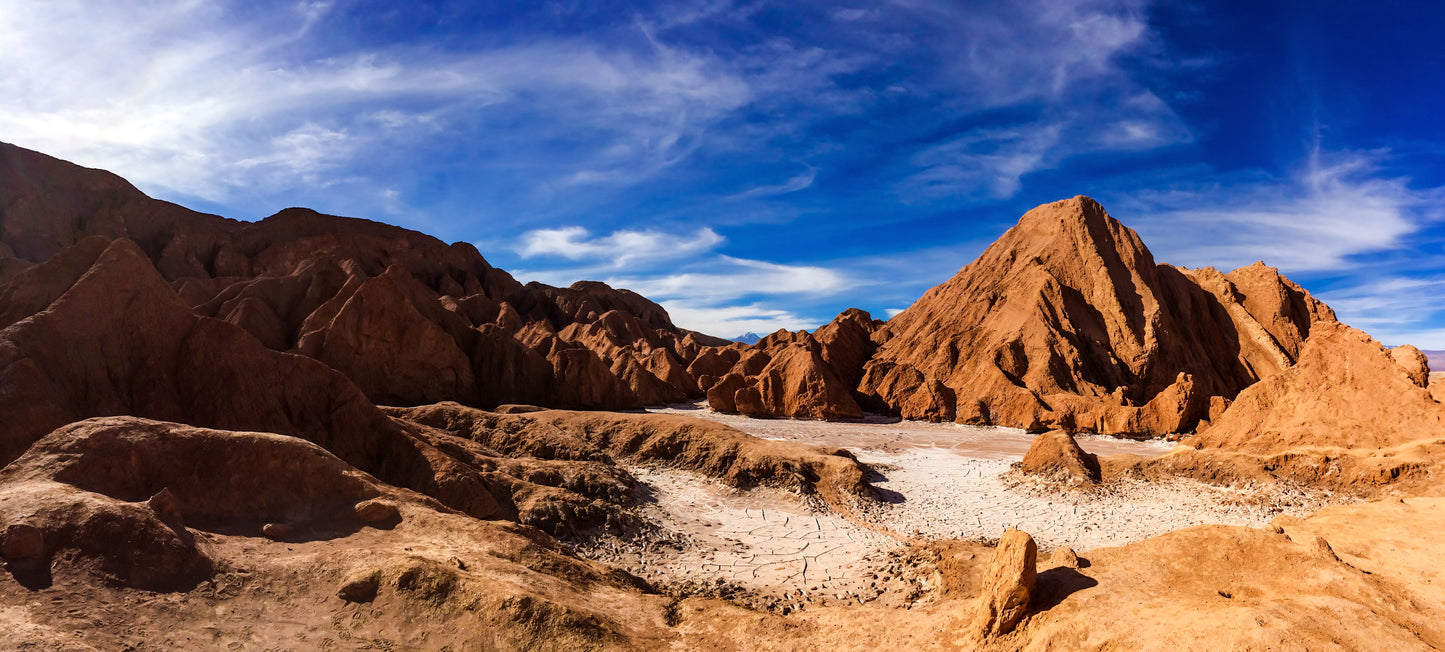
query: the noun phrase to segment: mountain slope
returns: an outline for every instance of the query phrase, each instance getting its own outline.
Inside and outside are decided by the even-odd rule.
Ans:
[[[1125,434],[1157,434],[1187,429],[1209,415],[1213,398],[1230,399],[1246,386],[1291,364],[1313,323],[1334,321],[1332,311],[1271,269],[1257,266],[1222,275],[1213,269],[1187,270],[1157,263],[1137,235],[1085,196],[1035,207],[975,261],[886,323],[885,340],[868,363],[859,391],[903,417],[1040,428],[1051,426]]]
[[[559,407],[622,409],[702,395],[691,379],[680,379],[674,370],[685,367],[700,347],[724,341],[674,327],[665,310],[637,294],[591,281],[565,288],[521,283],[491,265],[468,243],[448,245],[432,237],[390,225],[292,208],[255,223],[228,220],[149,198],[115,174],[81,167],[5,143],[0,148],[0,282],[89,237],[133,240],[164,278],[197,313],[236,324],[274,350],[299,353],[322,361],[354,380],[372,402],[419,404],[451,399],[468,404],[534,403]],[[608,315],[611,337],[605,343],[568,326],[599,324]]]

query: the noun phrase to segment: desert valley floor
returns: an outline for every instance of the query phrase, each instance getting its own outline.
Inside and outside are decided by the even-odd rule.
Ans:
[[[659,465],[631,465],[626,469],[646,485],[644,502],[635,510],[645,525],[625,538],[603,535],[577,542],[576,549],[583,557],[618,566],[651,581],[685,587],[701,584],[735,587],[746,602],[786,611],[835,602],[906,604],[930,594],[914,575],[900,572],[899,556],[912,544],[953,539],[994,543],[1008,527],[1032,534],[1043,555],[1064,546],[1081,555],[1098,548],[1123,545],[1195,525],[1215,524],[1261,527],[1278,515],[1306,516],[1329,504],[1354,502],[1351,498],[1322,491],[1276,485],[1225,487],[1183,478],[1163,482],[1121,481],[1106,487],[1065,488],[1036,482],[1010,469],[1024,456],[1035,436],[1018,429],[909,421],[874,415],[856,423],[777,419],[760,420],[715,412],[702,404],[681,404],[647,411],[713,420],[766,440],[790,441],[849,451],[876,472],[870,480],[885,500],[843,514],[798,493],[763,486],[744,491],[698,473]],[[1174,448],[1173,442],[1088,435],[1076,438],[1085,451],[1098,455],[1132,454],[1151,458]]]

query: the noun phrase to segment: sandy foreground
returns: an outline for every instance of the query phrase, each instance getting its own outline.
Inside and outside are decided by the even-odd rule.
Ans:
[[[908,573],[907,545],[936,539],[995,540],[1006,528],[1017,527],[1033,535],[1044,553],[1065,545],[1079,552],[1131,543],[1194,525],[1215,524],[1262,526],[1281,513],[1303,517],[1336,500],[1332,495],[1289,489],[1257,490],[1219,487],[1194,481],[1130,482],[1092,490],[1071,490],[1039,485],[1008,472],[1027,450],[1033,436],[1018,429],[941,424],[873,418],[860,423],[752,419],[718,413],[704,407],[685,405],[650,411],[711,419],[760,437],[845,448],[879,472],[871,481],[887,499],[858,514],[840,515],[814,500],[778,489],[737,490],[700,474],[657,466],[627,467],[646,486],[647,500],[634,512],[646,525],[636,537],[597,537],[574,544],[578,555],[624,568],[654,583],[694,592],[700,587],[751,594],[759,604],[789,610],[836,602],[907,604],[927,594],[927,579]],[[1173,443],[1086,436],[1078,438],[1082,448],[1100,455],[1127,453],[1150,456],[1166,453]]]

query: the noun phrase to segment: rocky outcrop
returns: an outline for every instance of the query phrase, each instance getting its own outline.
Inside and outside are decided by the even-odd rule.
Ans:
[[[1388,350],[1362,332],[1337,323],[1319,323],[1302,346],[1297,364],[1242,391],[1212,424],[1165,455],[1146,459],[1123,455],[1100,459],[1105,478],[1124,476],[1158,478],[1185,476],[1222,484],[1270,483],[1279,480],[1360,496],[1377,496],[1384,492],[1433,490],[1445,468],[1445,407],[1429,389],[1419,356],[1411,346]]]
[[[700,378],[699,384],[706,387],[709,404],[715,410],[762,417],[784,417],[818,419],[848,419],[862,417],[862,410],[855,399],[853,389],[862,374],[862,366],[875,349],[871,337],[880,324],[862,310],[850,309],[814,333],[779,331],[746,348],[733,345],[728,348],[703,350],[689,369]]]
[[[255,223],[236,222],[151,199],[114,174],[80,167],[8,144],[0,144],[0,256],[0,281],[14,277],[90,237],[97,241],[69,255],[95,255],[106,241],[131,239],[187,305],[203,315],[227,321],[249,332],[269,348],[314,357],[346,375],[374,402],[412,405],[450,399],[480,406],[521,402],[566,407],[621,409],[702,396],[694,378],[682,373],[700,348],[726,342],[677,328],[660,306],[634,293],[595,282],[579,282],[568,288],[520,283],[490,264],[468,243],[451,244],[391,225],[291,208]],[[26,312],[29,286],[68,282],[55,269],[73,265],[61,260],[15,286],[0,313]],[[527,324],[543,329],[561,342],[519,341],[517,334]],[[600,380],[606,387],[598,392],[575,384]]]
[[[1050,431],[1036,437],[1023,457],[1019,469],[1025,473],[1050,478],[1059,478],[1074,482],[1094,484],[1101,480],[1101,468],[1097,456],[1083,450],[1069,433],[1062,431]]]
[[[476,468],[444,454],[412,427],[395,423],[379,411],[345,376],[312,359],[268,350],[250,334],[226,322],[196,315],[177,298],[135,243],[124,239],[113,241],[90,262],[88,254],[61,256],[83,271],[68,270],[59,276],[78,279],[69,288],[54,287],[44,308],[0,331],[0,411],[8,415],[0,424],[0,463],[10,463],[54,429],[92,417],[128,415],[226,430],[267,432],[299,437],[318,444],[342,460],[389,483],[428,494],[461,511],[483,518],[508,517],[508,491]]]
[[[1087,197],[1078,197],[1034,208],[977,259],[888,322],[878,351],[867,364],[859,389],[872,401],[907,418],[1143,435],[1187,430],[1208,417],[1212,397],[1230,398],[1254,382],[1291,364],[1299,343],[1316,324],[1334,321],[1330,310],[1269,268],[1254,266],[1225,275],[1212,270],[1184,270],[1157,263],[1139,238]]]
[[[975,600],[968,628],[975,637],[989,638],[1010,633],[1027,613],[1034,590],[1037,574],[1037,547],[1031,536],[1017,529],[1008,529],[1001,538],[985,573],[979,597]]]
[[[624,458],[639,462],[663,462],[703,473],[739,487],[770,485],[818,495],[829,503],[846,507],[869,491],[864,481],[864,468],[852,457],[793,442],[759,440],[727,426],[707,421],[667,415],[641,415],[544,410],[510,414],[478,410],[457,404],[446,403],[429,406],[385,409],[391,416],[475,442],[496,454],[514,457],[605,462]]]
[[[302,439],[267,433],[221,431],[132,417],[104,417],[75,422],[46,436],[0,473],[0,486],[53,482],[123,502],[145,503],[163,522],[223,532],[258,534],[264,523],[283,522],[294,526],[355,528],[360,522],[354,515],[356,504],[382,495],[388,488],[321,448]]]
[[[1422,355],[1411,346],[1388,350],[1364,333],[1340,324],[1318,324],[1301,350],[1299,360],[1292,368],[1244,390],[1211,428],[1187,441],[1192,447],[1254,453],[1275,453],[1298,448],[1319,447],[1373,450],[1441,436],[1445,431],[1445,406],[1434,400],[1427,388]]]
[[[470,325],[458,314],[444,309],[431,292],[399,267],[393,266],[381,275],[355,283],[342,290],[308,319],[296,347],[298,352],[318,360],[348,376],[376,403],[412,405],[448,400],[476,401],[477,393],[471,362],[463,350],[470,349],[474,337]]]

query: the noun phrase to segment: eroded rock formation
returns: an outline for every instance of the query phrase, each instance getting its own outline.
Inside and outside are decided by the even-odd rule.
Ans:
[[[1291,364],[1302,341],[1317,323],[1333,321],[1333,312],[1273,270],[1257,264],[1225,275],[1211,269],[1186,270],[1156,263],[1138,236],[1089,198],[1079,197],[1034,208],[977,259],[887,323],[884,340],[866,366],[859,390],[904,417],[1041,429],[1051,427],[1121,434],[1159,434],[1190,429],[1209,416],[1214,397],[1230,399],[1246,386]]]
[[[1423,356],[1413,346],[1388,350],[1361,331],[1336,323],[1319,325],[1302,347],[1298,362],[1291,368],[1243,391],[1213,426],[1188,441],[1194,446],[1255,453],[1274,452],[1303,447],[1328,447],[1354,449],[1390,447],[1445,434],[1445,406],[1432,399],[1427,387],[1428,373]]]
[[[876,348],[871,338],[880,324],[863,311],[851,308],[815,333],[780,331],[763,338],[753,346],[735,344],[725,349],[709,349],[700,353],[690,369],[700,380],[699,384],[706,387],[709,404],[716,410],[758,416],[822,419],[846,419],[862,417],[862,410],[855,399],[853,390],[862,376],[862,367]]]
[[[3,321],[18,320],[85,267],[70,259],[91,257],[107,242],[128,238],[193,311],[239,326],[269,348],[319,359],[354,382],[373,403],[413,405],[449,400],[482,407],[513,403],[592,409],[626,409],[704,397],[718,410],[761,416],[844,419],[860,417],[864,408],[920,419],[1141,435],[1186,431],[1218,415],[1242,388],[1290,367],[1314,324],[1334,321],[1330,310],[1272,269],[1258,263],[1227,274],[1159,265],[1136,235],[1083,196],[1032,209],[977,260],[885,324],[853,309],[813,333],[780,331],[749,347],[678,329],[661,307],[634,293],[587,281],[565,288],[519,283],[464,243],[451,244],[393,226],[290,208],[257,223],[236,222],[150,199],[113,174],[73,165],[10,145],[0,145],[0,187],[9,201],[0,215],[0,281],[36,269],[23,284],[10,284]]]
[[[90,238],[98,239],[67,255],[85,257],[108,241],[131,240],[189,308],[243,328],[270,349],[315,357],[353,380],[372,402],[411,405],[450,400],[476,405],[529,403],[572,408],[623,409],[701,397],[701,390],[685,370],[700,348],[726,342],[675,327],[662,307],[634,293],[595,282],[580,282],[567,289],[519,282],[490,264],[468,243],[451,244],[389,225],[292,208],[255,223],[237,222],[149,198],[112,173],[80,167],[8,144],[0,144],[0,192],[7,200],[0,213],[0,282],[15,276]],[[7,312],[25,313],[48,284],[70,285],[59,267],[77,268],[61,259],[10,290]]]

